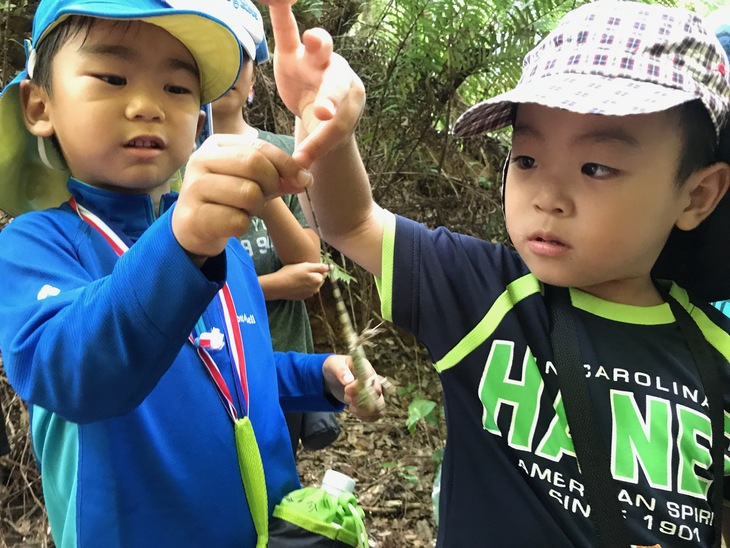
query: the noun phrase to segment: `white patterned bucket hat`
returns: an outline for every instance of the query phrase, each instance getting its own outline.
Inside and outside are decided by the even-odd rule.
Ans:
[[[471,136],[510,125],[512,104],[533,103],[583,114],[626,115],[659,112],[696,99],[700,99],[707,109],[718,133],[730,109],[730,86],[727,59],[717,38],[700,17],[684,9],[626,1],[599,1],[584,5],[568,13],[550,33],[524,58],[522,76],[514,89],[473,106],[463,113],[454,126],[456,136]]]

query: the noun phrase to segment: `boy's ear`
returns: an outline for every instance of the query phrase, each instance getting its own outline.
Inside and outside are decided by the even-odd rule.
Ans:
[[[27,79],[21,82],[19,90],[22,110],[25,125],[31,134],[40,137],[51,137],[54,133],[54,128],[49,115],[49,100],[48,93],[40,86]]]
[[[711,214],[730,188],[730,165],[724,162],[718,162],[694,173],[686,183],[689,193],[690,203],[682,212],[676,222],[676,227],[686,231],[694,229]]]

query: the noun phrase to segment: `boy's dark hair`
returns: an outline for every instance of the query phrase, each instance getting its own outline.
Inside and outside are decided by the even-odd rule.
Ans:
[[[80,16],[70,16],[53,28],[43,40],[36,46],[36,65],[33,72],[32,80],[50,95],[52,91],[52,66],[54,57],[64,44],[80,34],[87,35],[99,19],[94,17]],[[119,25],[123,28],[129,28],[131,21],[117,21],[114,25]]]
[[[707,110],[700,100],[695,100],[673,107],[678,110],[680,130],[683,134],[682,148],[677,171],[676,181],[678,186],[682,185],[691,174],[718,161],[728,161],[726,155],[721,153],[713,123]]]

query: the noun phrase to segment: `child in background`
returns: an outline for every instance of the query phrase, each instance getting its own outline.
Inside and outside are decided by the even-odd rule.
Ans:
[[[3,133],[0,149],[21,151],[10,158],[25,168],[11,172],[0,165],[1,196],[14,196],[11,206],[35,207],[51,166],[61,169],[72,199],[58,206],[17,216],[0,234],[0,343],[8,379],[30,408],[32,444],[42,475],[44,497],[56,546],[69,546],[254,546],[265,534],[267,517],[285,494],[300,487],[282,410],[340,410],[344,401],[355,415],[373,421],[379,412],[362,412],[354,398],[357,389],[347,356],[272,353],[264,300],[251,259],[237,240],[269,198],[305,189],[312,177],[275,146],[234,136],[214,137],[190,157],[201,123],[200,106],[221,96],[234,83],[241,64],[241,49],[231,14],[245,5],[218,0],[196,3],[153,0],[42,0],[36,10],[26,70],[7,86],[0,99]],[[289,80],[287,92],[305,109],[331,98],[327,75],[313,67],[309,53],[293,68],[322,78],[306,88]],[[180,196],[169,193],[169,178],[188,161]],[[327,131],[314,152],[314,156],[336,146],[342,135]],[[256,44],[243,42],[249,56]]]
[[[593,501],[587,500],[584,482],[590,459],[578,465],[551,339],[553,305],[543,293],[564,294],[579,343],[578,378],[583,368],[600,438],[606,442],[609,477],[630,543],[642,546],[683,547],[720,545],[714,525],[720,525],[722,479],[729,465],[726,441],[711,432],[723,422],[709,419],[719,405],[706,403],[707,394],[718,389],[726,418],[730,407],[730,391],[703,383],[678,319],[689,317],[726,387],[730,370],[730,321],[707,302],[730,297],[730,256],[727,252],[730,169],[726,143],[719,140],[730,110],[729,67],[716,38],[699,17],[685,10],[632,2],[598,1],[574,9],[524,59],[522,79],[513,90],[470,108],[456,124],[455,134],[468,136],[513,125],[512,146],[503,183],[505,221],[514,248],[421,225],[377,207],[353,138],[312,166],[311,208],[322,238],[378,277],[384,317],[411,331],[427,346],[443,385],[448,437],[444,456],[437,546],[458,548],[476,546],[597,546],[606,541],[597,535]],[[310,46],[275,34],[277,81],[284,88],[291,61]],[[301,147],[321,139],[319,120],[282,91],[284,101],[299,117],[297,137]],[[277,29],[294,23],[291,14],[283,7],[270,10]],[[312,156],[297,149],[293,158],[308,167]],[[336,178],[320,176],[324,167],[343,174]],[[362,89],[356,78],[343,78],[343,85]],[[711,457],[717,448],[726,459]]]
[[[315,231],[309,228],[296,195],[290,194],[267,201],[260,216],[252,218],[249,229],[240,242],[252,258],[265,297],[273,348],[277,351],[294,351],[310,353],[314,351],[310,322],[304,300],[316,294],[324,282],[330,267],[320,262],[320,240]],[[290,155],[294,150],[293,136],[275,134],[250,126],[245,119],[245,108],[253,103],[256,66],[270,59],[265,39],[257,47],[255,58],[245,55],[238,79],[229,91],[211,104],[213,132],[241,135],[252,140],[259,139],[272,143]],[[288,412],[285,416],[289,430],[292,449],[295,456],[301,439],[304,448],[310,450],[320,449],[330,444],[338,437],[340,429],[335,414],[327,412]],[[255,6],[250,5],[250,10],[256,10]]]

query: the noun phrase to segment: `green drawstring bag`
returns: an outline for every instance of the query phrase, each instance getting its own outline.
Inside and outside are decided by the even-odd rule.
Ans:
[[[272,520],[268,520],[267,495],[263,465],[251,422],[247,416],[234,421],[234,432],[242,481],[257,534],[256,548],[369,548],[363,520],[364,514],[353,494],[355,480],[333,470],[326,471],[321,487],[308,487],[291,492],[275,507]]]
[[[354,482],[351,478],[332,470],[327,470],[322,487],[307,487],[289,493],[275,508],[269,524],[269,548],[368,548],[368,542],[363,521],[364,513],[359,506],[353,493]]]

